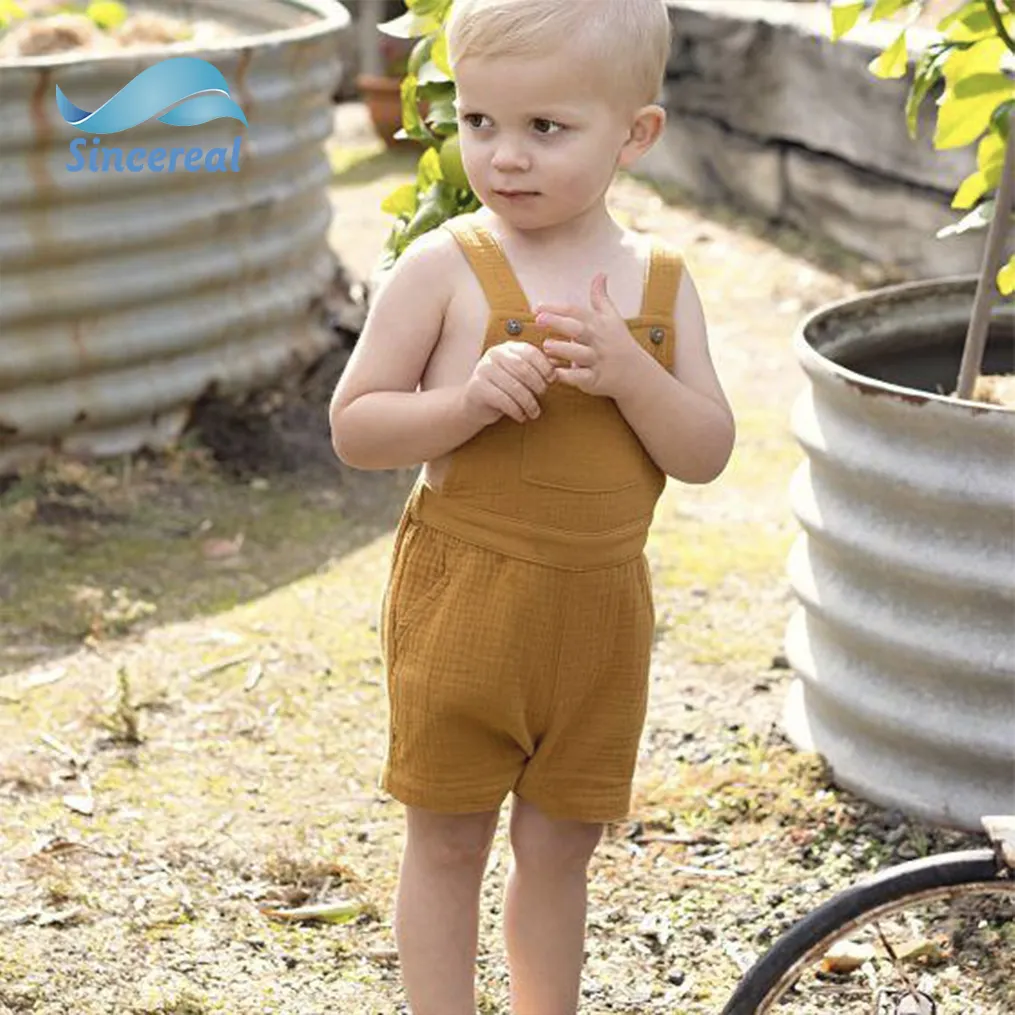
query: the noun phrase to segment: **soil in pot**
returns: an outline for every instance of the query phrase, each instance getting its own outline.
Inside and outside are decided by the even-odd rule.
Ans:
[[[235,32],[224,24],[206,19],[188,21],[139,5],[123,5],[127,13],[125,20],[117,27],[103,28],[84,13],[60,11],[61,4],[50,0],[38,0],[34,3],[22,1],[21,6],[27,16],[14,20],[5,32],[0,32],[0,59],[13,59],[79,51],[105,53],[185,42],[201,46],[235,36]]]

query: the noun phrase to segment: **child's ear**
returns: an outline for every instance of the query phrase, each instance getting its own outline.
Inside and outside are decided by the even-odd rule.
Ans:
[[[662,106],[650,104],[638,110],[632,123],[629,136],[620,153],[619,168],[625,168],[634,163],[650,149],[662,135],[666,121],[666,113]]]

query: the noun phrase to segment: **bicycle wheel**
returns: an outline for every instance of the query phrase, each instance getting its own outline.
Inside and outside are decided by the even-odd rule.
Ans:
[[[793,925],[745,975],[722,1015],[932,1015],[1011,1015],[1015,1010],[1015,978],[1012,973],[1015,950],[1015,880],[990,848],[944,854],[892,867],[864,883],[846,889]]]

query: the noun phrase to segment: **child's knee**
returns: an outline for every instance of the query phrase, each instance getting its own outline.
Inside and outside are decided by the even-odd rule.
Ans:
[[[546,817],[532,805],[519,799],[512,817],[510,836],[515,865],[521,870],[546,871],[566,871],[586,867],[604,831],[601,824],[573,821],[556,821]]]
[[[487,860],[497,824],[498,812],[488,812],[477,814],[440,814],[409,807],[407,813],[408,833],[407,848],[431,865],[450,868],[471,867],[483,868]]]

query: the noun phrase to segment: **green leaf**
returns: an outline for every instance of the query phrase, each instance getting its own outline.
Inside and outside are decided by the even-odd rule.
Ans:
[[[443,180],[443,174],[440,165],[439,153],[436,148],[431,147],[422,155],[417,168],[417,188],[422,191],[426,191],[435,183]]]
[[[5,29],[13,21],[25,17],[25,11],[13,0],[0,0],[0,29]]]
[[[1015,255],[1014,255],[999,272],[997,278],[997,285],[1000,292],[1005,296],[1010,295],[1015,291]]]
[[[445,31],[441,31],[437,37],[431,54],[431,58],[433,62],[449,79],[453,79],[453,72],[450,64],[447,39]]]
[[[891,17],[906,7],[912,4],[915,0],[876,0],[871,13],[871,21],[876,21],[885,19]]]
[[[972,44],[964,44],[954,47],[944,67],[944,76],[951,85],[962,77],[982,73],[999,72],[1003,54],[1008,51],[1005,42],[999,38],[988,38]]]
[[[421,87],[443,86],[453,84],[452,79],[445,74],[431,59],[422,65],[419,75],[419,83]]]
[[[956,98],[964,100],[994,95],[1000,95],[1002,100],[1015,94],[1015,82],[1002,73],[980,73],[969,75],[956,82],[953,89]]]
[[[382,201],[381,208],[386,213],[398,216],[406,216],[410,217],[415,214],[418,206],[418,198],[415,184],[410,183],[399,186]]]
[[[429,17],[441,23],[446,19],[452,5],[452,0],[406,0],[406,5],[409,10],[422,17]]]
[[[457,115],[454,103],[454,93],[431,100],[429,112],[426,118],[426,122],[441,134],[453,133],[457,128]]]
[[[992,115],[990,125],[990,129],[997,132],[1006,141],[1007,141],[1013,115],[1015,115],[1015,99],[1011,99],[999,105]]]
[[[906,32],[902,31],[897,38],[880,56],[870,63],[869,68],[874,75],[883,79],[891,79],[904,77],[908,69],[908,53],[906,45]]]
[[[977,162],[979,170],[985,178],[989,187],[993,189],[1000,184],[1005,157],[1006,145],[1006,139],[997,132],[990,130],[981,141],[978,149]]]
[[[402,121],[404,134],[395,135],[426,143],[433,143],[434,137],[424,124],[419,111],[418,90],[418,81],[413,75],[408,75],[402,80],[400,88],[402,105]]]
[[[945,227],[937,232],[936,236],[940,239],[963,234],[967,232],[984,228],[988,226],[992,220],[996,203],[993,199],[982,203],[974,210],[965,216],[957,223]]]
[[[1003,74],[980,74],[969,77],[957,82],[954,89],[947,89],[941,100],[934,142],[935,148],[942,149],[962,147],[975,141],[986,131],[998,106],[1015,95],[1015,84]]]
[[[107,31],[119,28],[127,20],[128,12],[125,6],[115,0],[97,0],[97,2],[90,3],[85,12],[86,16],[99,28]]]
[[[865,7],[864,0],[834,0],[831,10],[832,22],[832,41],[837,41],[847,34],[857,23]]]
[[[430,54],[432,49],[434,40],[432,36],[426,36],[419,39],[412,49],[407,62],[406,73],[418,77],[420,71],[430,58]]]
[[[965,5],[960,7],[948,14],[940,20],[936,27],[938,32],[944,33],[950,27],[961,19],[971,14],[974,10],[985,11],[985,5],[984,0],[970,0]]]
[[[963,181],[953,198],[951,206],[958,210],[966,210],[974,207],[989,190],[986,179],[981,172],[976,171]]]
[[[937,43],[930,46],[919,58],[914,75],[914,82],[907,98],[905,111],[909,134],[912,139],[917,138],[920,107],[932,88],[941,80],[943,67],[951,54],[953,47],[947,43]]]
[[[946,33],[948,38],[953,41],[977,41],[995,34],[996,29],[984,2],[978,2],[967,6],[961,10],[955,20],[949,24]]]
[[[413,240],[438,226],[450,217],[455,207],[455,197],[453,189],[442,181],[436,181],[427,189],[417,211],[408,225],[402,238],[408,244]]]
[[[420,37],[431,34],[440,28],[440,24],[433,17],[420,17],[410,10],[398,17],[379,25],[378,29],[384,34],[397,38],[407,39]]]

